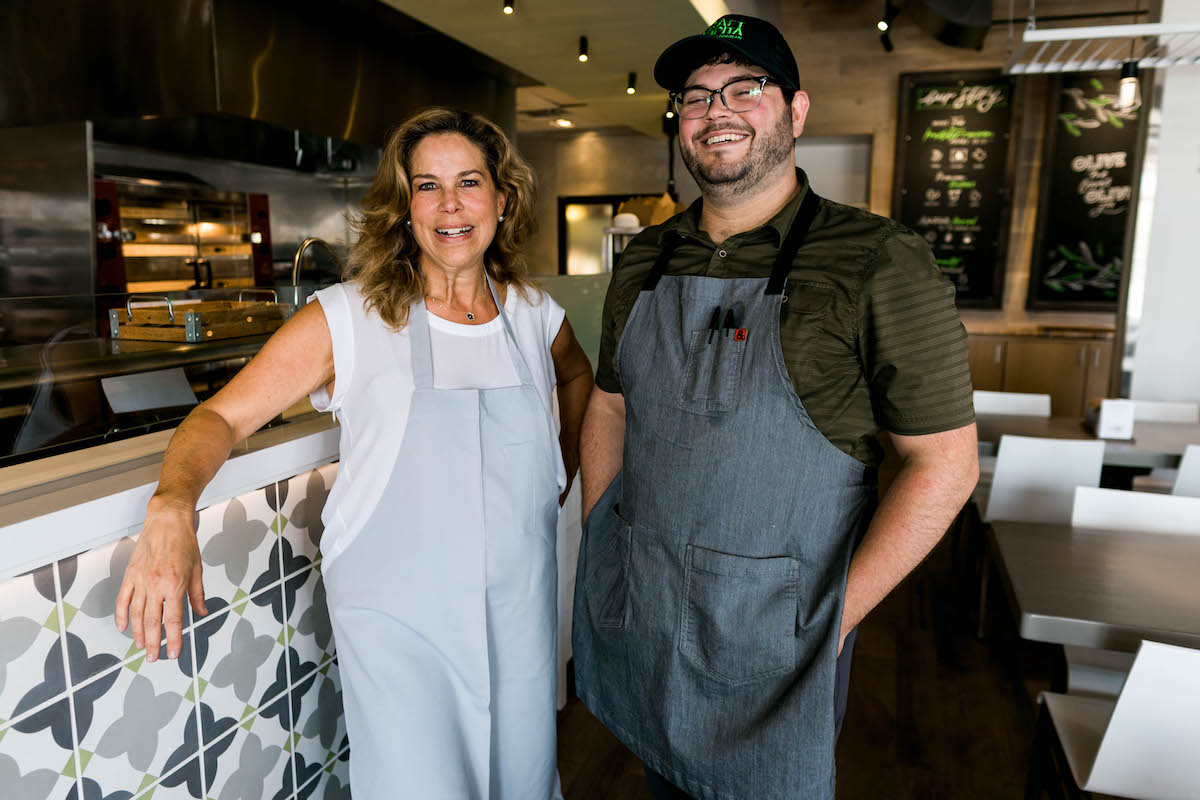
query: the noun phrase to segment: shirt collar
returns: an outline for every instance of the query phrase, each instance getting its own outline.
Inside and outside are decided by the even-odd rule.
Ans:
[[[797,166],[796,171],[799,189],[790,201],[773,217],[760,227],[737,235],[748,236],[760,231],[769,230],[774,232],[777,244],[781,244],[789,231],[805,195],[811,189],[805,172]],[[702,239],[708,239],[707,234],[702,231],[699,225],[702,209],[703,198],[698,198],[681,214],[676,219],[673,225],[664,226],[659,235],[659,243],[662,244],[664,236],[669,232],[681,236]]]

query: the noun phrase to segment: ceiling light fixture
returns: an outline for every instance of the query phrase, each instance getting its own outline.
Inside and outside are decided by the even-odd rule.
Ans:
[[[628,75],[628,81],[626,90],[627,94],[632,95],[636,93],[636,86],[637,76],[636,72],[630,72]]]
[[[877,27],[880,32],[887,33],[899,12],[899,8],[893,3],[888,0],[885,3],[885,8],[883,16],[877,23]]]
[[[586,36],[579,36],[579,49],[578,60],[581,62],[587,62],[589,57],[588,48],[588,40]]]
[[[515,0],[503,0],[502,6],[502,10],[505,15],[512,15],[515,10]]]
[[[1134,55],[1134,38],[1130,37],[1130,57],[1122,65],[1116,107],[1121,110],[1129,111],[1139,108],[1142,103],[1138,70],[1138,61]],[[1138,0],[1136,11],[1140,13],[1140,0]]]
[[[565,118],[558,118],[553,121],[553,125],[559,128],[570,128],[574,126],[573,121]]]

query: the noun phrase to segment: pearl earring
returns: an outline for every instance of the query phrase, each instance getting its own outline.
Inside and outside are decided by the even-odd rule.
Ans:
[[[405,220],[405,225],[411,227],[411,220]]]
[[[503,215],[499,215],[498,220],[499,222],[503,222],[505,220],[505,216]]]

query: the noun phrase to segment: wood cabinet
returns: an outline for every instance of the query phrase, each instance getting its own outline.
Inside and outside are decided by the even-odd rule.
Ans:
[[[1082,416],[1088,403],[1107,396],[1112,355],[1112,342],[1108,340],[1024,336],[972,335],[969,339],[969,355],[974,389],[1050,394],[1053,416]]]
[[[976,390],[1003,391],[1007,338],[1002,336],[968,336],[968,356],[973,385]]]

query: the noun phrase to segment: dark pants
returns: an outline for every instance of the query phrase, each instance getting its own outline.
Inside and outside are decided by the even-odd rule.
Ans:
[[[857,636],[857,627],[848,634],[841,653],[838,658],[835,690],[836,734],[840,735],[848,698],[848,689],[853,651]],[[647,782],[652,796],[656,800],[693,800],[692,796],[674,786],[666,778],[647,767],[645,770]]]

